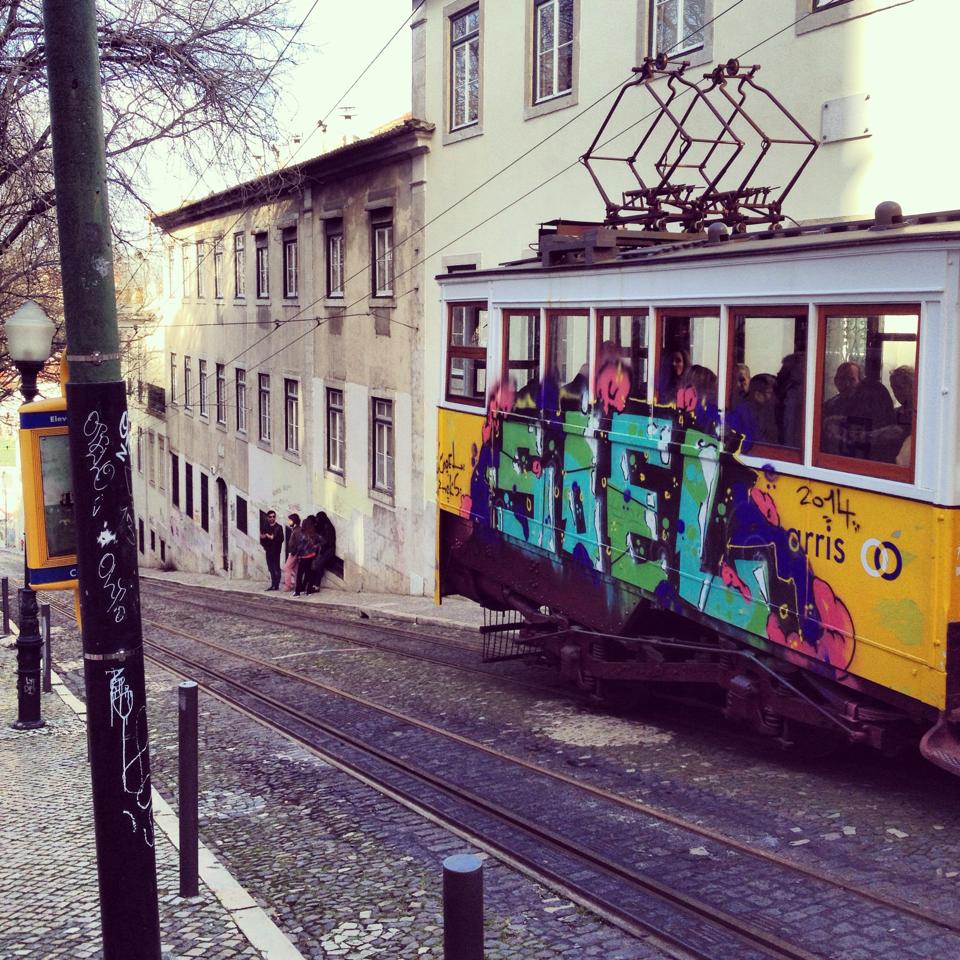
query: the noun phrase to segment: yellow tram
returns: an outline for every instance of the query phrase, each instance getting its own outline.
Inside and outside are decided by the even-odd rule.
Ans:
[[[721,227],[697,239],[625,244],[628,232],[556,224],[541,229],[540,258],[492,269],[441,276],[444,352],[438,431],[438,593],[465,593],[495,610],[517,611],[516,649],[540,651],[586,689],[623,691],[651,682],[722,691],[724,711],[785,740],[809,726],[891,749],[919,734],[927,758],[960,774],[960,479],[956,425],[960,412],[960,347],[957,337],[960,279],[960,213],[903,218],[894,204],[882,204],[873,219],[731,235]]]

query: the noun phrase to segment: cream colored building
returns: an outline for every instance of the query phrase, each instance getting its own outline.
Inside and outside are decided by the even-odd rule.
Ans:
[[[954,171],[960,136],[946,106],[953,86],[951,49],[960,9],[952,0],[633,0],[427,0],[413,18],[413,112],[437,125],[435,140],[427,161],[426,278],[454,269],[489,268],[507,260],[531,256],[539,224],[557,218],[602,221],[602,200],[578,158],[588,149],[618,91],[644,57],[671,46],[675,59],[688,60],[694,80],[731,57],[762,66],[756,80],[771,89],[821,145],[786,203],[785,212],[797,220],[870,216],[878,202],[896,199],[907,213],[960,207],[960,191]],[[438,285],[428,278],[425,297],[426,369],[440,371],[441,329]],[[435,404],[443,384],[438,373],[426,394],[426,450],[436,450]],[[639,134],[629,128],[654,106],[640,101],[614,130],[627,130],[613,146],[635,145]],[[790,173],[789,161],[776,159],[762,173],[761,182],[777,186]],[[435,496],[428,469],[425,496]]]
[[[140,417],[145,480],[138,508],[150,530],[163,531],[164,557],[181,568],[238,577],[267,577],[259,535],[265,511],[275,509],[280,519],[326,510],[337,530],[339,563],[329,581],[351,588],[419,594],[433,591],[432,557],[427,561],[419,545],[433,530],[433,517],[425,518],[423,462],[422,274],[416,237],[423,223],[423,165],[433,127],[408,119],[382,133],[156,217],[165,234],[163,320],[150,345],[155,406],[163,406],[163,418]],[[159,545],[152,538],[145,548],[146,562],[160,562]]]

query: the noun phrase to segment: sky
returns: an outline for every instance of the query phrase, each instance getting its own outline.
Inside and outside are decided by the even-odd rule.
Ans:
[[[296,38],[304,46],[297,65],[285,64],[280,80],[282,106],[278,121],[280,140],[274,144],[282,162],[299,162],[342,144],[344,137],[364,137],[376,128],[410,111],[410,28],[406,23],[359,83],[344,97],[344,93],[411,13],[411,0],[356,0],[347,4],[337,0],[319,0]],[[224,171],[212,164],[198,184],[161,158],[153,157],[146,171],[151,183],[146,193],[153,211],[171,211],[187,199],[195,199],[277,167],[276,155],[270,145],[264,145],[262,160],[251,159],[249,168],[238,177],[235,171]],[[307,15],[315,0],[289,0],[289,21],[295,26]],[[325,132],[318,128],[318,121],[328,115]],[[301,138],[300,148],[293,140],[297,135]]]

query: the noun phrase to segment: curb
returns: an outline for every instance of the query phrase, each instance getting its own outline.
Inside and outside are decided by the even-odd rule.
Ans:
[[[252,947],[266,960],[306,960],[300,952],[247,891],[243,888],[209,849],[200,841],[198,854],[199,878],[221,905]],[[155,827],[166,836],[175,849],[179,850],[179,820],[172,808],[153,786],[152,799]],[[71,710],[86,723],[86,708],[84,703],[68,689],[56,671],[51,670],[52,689]]]
[[[382,611],[375,608],[367,608],[349,603],[340,604],[322,600],[308,600],[311,607],[334,613],[349,614],[358,619],[411,623],[434,627],[445,627],[470,631],[475,631],[480,624],[459,620],[450,620],[434,616],[411,613]],[[159,583],[184,585],[178,580],[156,576],[141,569],[139,578]],[[226,586],[206,587],[219,592],[245,596],[258,596],[248,591]],[[188,586],[202,586],[198,584],[184,584]],[[271,598],[275,602],[281,598]]]

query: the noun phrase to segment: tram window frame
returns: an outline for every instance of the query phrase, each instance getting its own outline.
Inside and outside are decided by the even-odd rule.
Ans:
[[[444,395],[447,402],[464,404],[470,406],[485,407],[489,381],[488,355],[490,338],[490,313],[487,301],[464,301],[462,302],[448,302],[447,307],[446,355]],[[452,344],[454,328],[453,323],[454,310],[462,308],[486,312],[487,344],[476,347]],[[484,388],[481,396],[458,395],[451,392],[453,365],[454,359],[459,359],[482,363],[485,374]],[[474,371],[479,370],[479,366],[475,366]],[[476,328],[480,330],[479,320]]]
[[[585,319],[586,339],[584,361],[587,368],[587,388],[591,397],[593,396],[593,385],[591,329],[591,310],[587,307],[547,308],[543,313],[542,322],[543,326],[541,338],[543,350],[543,366],[548,376],[557,375],[558,398],[564,386],[574,382],[579,374],[583,364],[567,378],[561,378],[558,371],[554,369],[552,352],[556,335],[556,320],[561,317],[576,317]]]
[[[922,329],[922,311],[919,303],[861,304],[860,303],[820,306],[817,311],[817,333],[812,450],[812,462],[814,466],[859,475],[907,483],[914,483],[917,451],[917,412],[920,348]],[[913,362],[914,375],[912,420],[910,438],[912,438],[909,466],[821,451],[822,412],[824,401],[824,376],[827,322],[832,317],[874,317],[879,316],[915,316],[917,324]]]
[[[720,305],[710,304],[702,306],[685,306],[661,308],[656,311],[655,335],[653,341],[653,356],[651,372],[653,379],[653,402],[658,405],[669,405],[676,401],[660,396],[662,376],[661,365],[663,357],[663,341],[665,322],[672,318],[705,318],[716,319],[718,327],[716,368],[713,372],[717,378],[718,403],[720,399],[719,392],[719,374],[723,360],[721,348],[723,337]]]
[[[651,348],[651,331],[655,325],[651,316],[650,310],[646,308],[627,307],[618,309],[606,308],[597,309],[595,313],[595,348],[593,362],[593,378],[591,396],[598,401],[602,399],[599,395],[597,380],[601,372],[601,352],[604,342],[603,324],[606,319],[617,318],[627,318],[643,320],[643,342],[635,352],[632,342],[629,346],[632,366],[639,362],[644,366],[644,372],[641,378],[642,390],[635,390],[636,377],[631,371],[631,382],[628,397],[645,401],[649,395],[651,366],[650,356]]]
[[[738,320],[752,318],[776,317],[791,318],[802,325],[802,332],[798,333],[795,326],[794,339],[795,344],[802,340],[804,357],[802,385],[803,390],[800,411],[799,441],[796,447],[773,443],[751,441],[747,450],[742,451],[742,455],[800,464],[804,462],[806,417],[807,379],[809,368],[809,310],[806,304],[761,306],[728,306],[728,337],[726,371],[727,375],[726,394],[723,407],[726,420],[733,411],[732,396],[735,385],[734,372],[737,363],[735,356]]]
[[[545,339],[543,313],[539,307],[503,309],[501,315],[501,383],[510,384],[516,395],[532,383],[536,383],[536,387],[539,395],[543,371],[543,348]],[[510,322],[515,318],[521,318],[531,321],[535,337],[535,358],[524,360],[510,360]],[[533,374],[523,386],[517,387],[512,383],[511,372],[517,370],[527,371]]]

